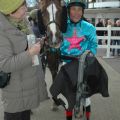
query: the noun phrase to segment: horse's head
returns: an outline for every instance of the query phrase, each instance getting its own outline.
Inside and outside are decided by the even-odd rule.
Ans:
[[[62,41],[61,27],[61,23],[62,15],[61,17],[62,11],[61,0],[40,0],[40,5],[42,17],[42,21],[41,23],[43,22],[44,27],[42,29],[44,28],[46,35],[47,39],[47,43],[48,43],[50,47],[58,48],[60,47],[61,39]]]

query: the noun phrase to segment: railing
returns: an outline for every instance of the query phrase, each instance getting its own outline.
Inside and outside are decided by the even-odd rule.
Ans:
[[[107,31],[107,36],[98,36],[97,39],[100,40],[98,39],[107,40],[107,44],[105,45],[98,45],[98,48],[106,48],[107,49],[106,56],[103,57],[105,58],[112,58],[110,54],[110,49],[112,48],[116,49],[114,48],[119,49],[120,49],[120,45],[111,45],[111,39],[112,41],[115,40],[119,40],[120,42],[120,36],[113,36],[111,35],[112,31],[120,31],[120,27],[111,27],[110,25],[107,27],[96,27],[96,30],[100,31],[98,30],[103,31]]]

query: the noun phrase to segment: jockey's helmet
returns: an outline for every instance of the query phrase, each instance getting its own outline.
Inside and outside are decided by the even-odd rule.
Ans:
[[[84,10],[85,8],[85,0],[68,0],[68,8],[72,7],[73,6],[79,6],[83,8]]]

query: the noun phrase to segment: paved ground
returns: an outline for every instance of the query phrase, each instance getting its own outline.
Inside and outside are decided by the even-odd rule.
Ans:
[[[114,58],[110,58],[104,59],[105,62],[110,65],[113,69],[119,73],[120,73],[120,56],[115,55],[114,57],[112,56]],[[106,54],[106,49],[98,49],[98,52],[97,56],[101,57],[106,56],[105,52]]]
[[[108,74],[109,78],[109,89],[110,97],[108,98],[104,98],[100,95],[96,95],[92,96],[92,113],[91,120],[120,120],[120,85],[120,76],[119,71],[120,66],[119,61],[120,59],[102,59],[101,56],[105,53],[104,49],[102,52],[98,51],[98,55],[101,62],[105,69]],[[65,110],[61,107],[58,108],[60,109],[56,112],[51,111],[50,108],[51,110],[52,101],[50,100],[43,102],[38,109],[34,110],[33,111],[32,120],[65,120],[64,111]],[[48,90],[51,84],[51,75],[49,71],[50,70],[47,70],[46,79],[47,84],[48,88]],[[0,120],[3,120],[3,111],[2,104],[0,101]]]
[[[120,56],[118,57],[117,55],[117,57],[110,59],[105,59],[105,63],[106,62],[114,69],[119,73],[120,73]]]

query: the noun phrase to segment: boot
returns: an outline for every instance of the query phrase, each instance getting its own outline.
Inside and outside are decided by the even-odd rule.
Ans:
[[[65,113],[66,111],[65,115],[66,113],[66,120],[72,120],[73,112],[71,111],[67,111],[66,109]]]

